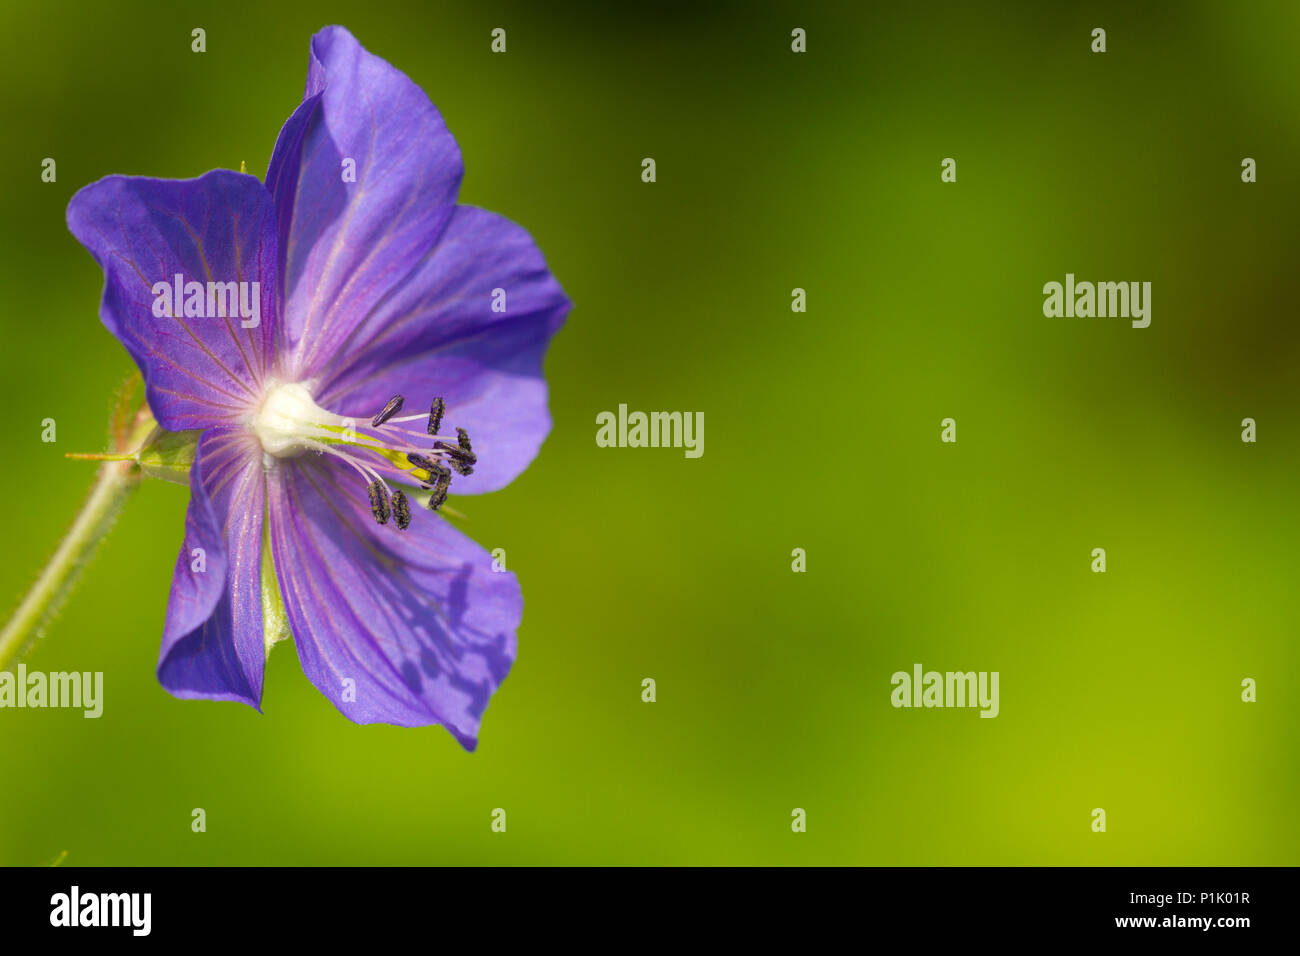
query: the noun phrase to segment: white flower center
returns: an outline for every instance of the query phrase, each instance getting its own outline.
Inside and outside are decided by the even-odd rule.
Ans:
[[[262,403],[249,423],[249,427],[258,438],[265,453],[277,458],[295,457],[312,448],[319,448],[319,441],[328,435],[337,435],[337,429],[348,427],[352,423],[318,406],[305,386],[299,383],[272,383],[266,393]]]

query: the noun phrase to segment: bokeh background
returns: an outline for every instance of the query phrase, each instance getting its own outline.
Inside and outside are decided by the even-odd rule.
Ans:
[[[262,715],[237,704],[175,701],[155,683],[154,665],[187,491],[153,481],[136,494],[72,600],[27,661],[31,669],[105,672],[104,717],[65,710],[0,710],[0,864],[87,864],[1294,864],[1300,861],[1296,588],[1300,425],[1295,267],[1300,190],[1300,5],[1272,3],[848,5],[223,2],[109,5],[5,3],[0,19],[0,210],[4,534],[0,594],[15,603],[73,515],[94,469],[62,453],[102,449],[110,398],[132,365],[96,318],[102,275],[63,225],[71,193],[110,172],[186,178],[220,165],[263,173],[279,126],[302,95],[310,33],[336,21],[423,86],[445,116],[466,160],[462,198],[526,225],[577,306],[546,360],[556,427],[535,464],[506,491],[454,502],[482,545],[505,548],[527,599],[516,667],[488,709],[478,753],[465,754],[443,730],[352,726],[309,685],[287,643],[270,656]],[[1041,285],[1070,271],[1081,279],[1152,281],[1152,323],[1043,317]],[[889,676],[918,662],[938,670],[999,670],[1002,711],[892,709]],[[624,402],[634,409],[704,411],[706,453],[595,447],[595,414]],[[939,422],[956,418],[958,444],[940,444]],[[1108,573],[1089,572],[1092,548],[1107,548]],[[492,28],[507,29],[508,53],[489,52]],[[58,443],[40,443],[42,418],[58,420]],[[790,52],[791,28],[807,29],[808,53]],[[942,158],[957,159],[958,183],[940,183]],[[1258,420],[1259,443],[1240,442],[1245,416]],[[792,288],[808,290],[808,313],[791,313]],[[192,27],[207,29],[207,53],[190,52]],[[57,158],[57,183],[39,181],[44,156]],[[1089,52],[1095,26],[1108,30],[1108,52]],[[1258,703],[1240,701],[1242,678],[1257,679]],[[490,832],[494,807],[507,809],[508,833]],[[1258,183],[1239,180],[1245,156],[1258,161]],[[207,810],[207,833],[190,832],[192,808]],[[1105,835],[1090,831],[1092,807],[1108,812]],[[657,159],[658,182],[640,182],[645,156]],[[657,680],[658,702],[641,702],[642,678]],[[807,549],[807,573],[791,573],[794,547]],[[794,807],[807,810],[808,832],[791,833]]]

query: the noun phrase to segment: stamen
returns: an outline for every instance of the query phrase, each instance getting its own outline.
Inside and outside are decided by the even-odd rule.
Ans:
[[[391,418],[402,409],[404,401],[404,397],[399,394],[390,399],[382,411],[372,419],[372,427],[378,427]]]
[[[446,500],[451,479],[451,472],[445,467],[435,463],[437,478],[427,505],[430,511],[436,511]]]
[[[330,455],[341,459],[355,470],[369,483],[377,481],[387,487],[387,483],[376,469],[360,461],[351,455],[318,441],[308,439],[303,442],[304,446],[314,449],[321,453]]]
[[[452,461],[460,460],[468,464],[476,464],[477,460],[476,455],[471,451],[462,446],[457,445],[453,445],[445,441],[437,441],[434,448],[447,452]]]
[[[448,497],[453,474],[471,475],[478,460],[466,428],[454,428],[455,438],[440,433],[447,410],[445,398],[438,396],[430,404],[426,435],[415,430],[422,415],[400,415],[405,396],[395,394],[371,421],[371,427],[355,428],[355,423],[317,406],[306,387],[297,383],[274,386],[249,424],[262,444],[265,453],[278,458],[291,458],[310,451],[342,460],[363,479],[375,521],[383,526],[393,519],[399,530],[408,530],[411,520],[411,484],[430,494],[421,502],[433,511],[439,511]]]
[[[431,405],[428,426],[428,435],[437,435],[445,412],[445,403],[442,397],[435,397]]]
[[[467,476],[473,473],[473,466],[477,461],[476,455],[472,451],[460,446],[452,445],[448,442],[439,441],[435,443],[435,448],[447,452],[451,466],[455,471],[463,476]]]
[[[394,492],[392,498],[392,510],[394,519],[399,530],[405,531],[409,526],[411,519],[411,515],[407,498],[404,492],[399,489]]]
[[[395,418],[389,420],[382,428],[382,434],[387,435],[394,435],[419,439],[421,444],[428,441],[429,437],[424,433],[409,429],[396,427],[396,423],[403,422],[406,418]],[[426,416],[422,413],[415,418],[423,421]],[[441,438],[446,436],[432,436],[436,438]],[[380,437],[378,436],[366,436],[370,437]]]
[[[388,522],[390,515],[390,508],[388,495],[384,483],[377,479],[370,483],[368,490],[372,512],[378,523],[382,526]]]

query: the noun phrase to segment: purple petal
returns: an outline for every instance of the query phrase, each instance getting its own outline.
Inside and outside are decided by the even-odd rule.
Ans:
[[[391,395],[403,394],[412,410],[439,395],[447,402],[444,431],[463,426],[470,434],[478,461],[472,476],[455,478],[451,490],[458,494],[487,492],[506,485],[534,459],[551,426],[541,362],[552,336],[562,324],[571,305],[527,231],[493,213],[462,204],[435,247],[408,281],[359,325],[319,388],[317,402],[341,414],[360,418],[373,415]],[[505,312],[493,311],[495,289],[503,291]]]
[[[301,172],[300,160],[303,140],[311,121],[318,109],[321,97],[318,92],[303,101],[290,116],[279,133],[267,171],[266,188],[275,200],[278,236],[288,236],[292,227],[294,210],[294,201]],[[287,275],[286,256],[288,243],[279,243],[278,275]],[[277,315],[284,315],[284,301],[287,296],[287,283],[280,283]]]
[[[331,26],[313,36],[306,99],[282,129],[268,172],[268,185],[273,190],[280,219],[284,266],[284,317],[290,356],[287,367],[293,380],[313,379],[336,358],[340,344],[386,294],[396,287],[429,250],[452,214],[463,170],[458,147],[427,95],[400,71],[363,49],[346,29]],[[355,163],[355,182],[343,182],[344,160]]]
[[[491,571],[492,556],[443,520],[412,501],[412,525],[403,533],[391,523],[380,527],[371,515],[364,481],[340,462],[308,455],[283,464],[268,475],[271,540],[277,575],[300,662],[308,678],[345,716],[357,723],[383,722],[407,727],[441,723],[468,749],[473,749],[484,709],[515,658],[515,631],[522,613],[522,596],[513,573]]]
[[[193,181],[111,176],[83,188],[69,201],[67,226],[103,268],[106,277],[99,317],[131,354],[145,377],[149,405],[162,426],[170,430],[196,429],[231,422],[256,402],[261,383],[273,365],[276,322],[277,244],[272,197],[255,177],[216,169]],[[213,318],[185,317],[181,308],[174,309],[178,317],[154,316],[154,283],[172,284],[177,273],[187,282],[259,282],[258,325],[246,329],[239,315]]]
[[[158,666],[158,679],[176,697],[241,701],[257,708],[260,702],[265,655],[260,580],[263,516],[266,492],[259,443],[241,429],[212,429],[202,435],[191,471],[191,497],[186,522],[186,535],[176,564]],[[202,549],[205,569],[196,571],[196,549]]]

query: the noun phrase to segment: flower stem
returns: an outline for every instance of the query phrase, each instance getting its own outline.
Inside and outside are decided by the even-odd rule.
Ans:
[[[111,529],[130,491],[140,483],[140,468],[131,461],[105,461],[81,510],[52,557],[0,633],[0,670],[7,669],[31,647],[72,589],[98,544]]]

